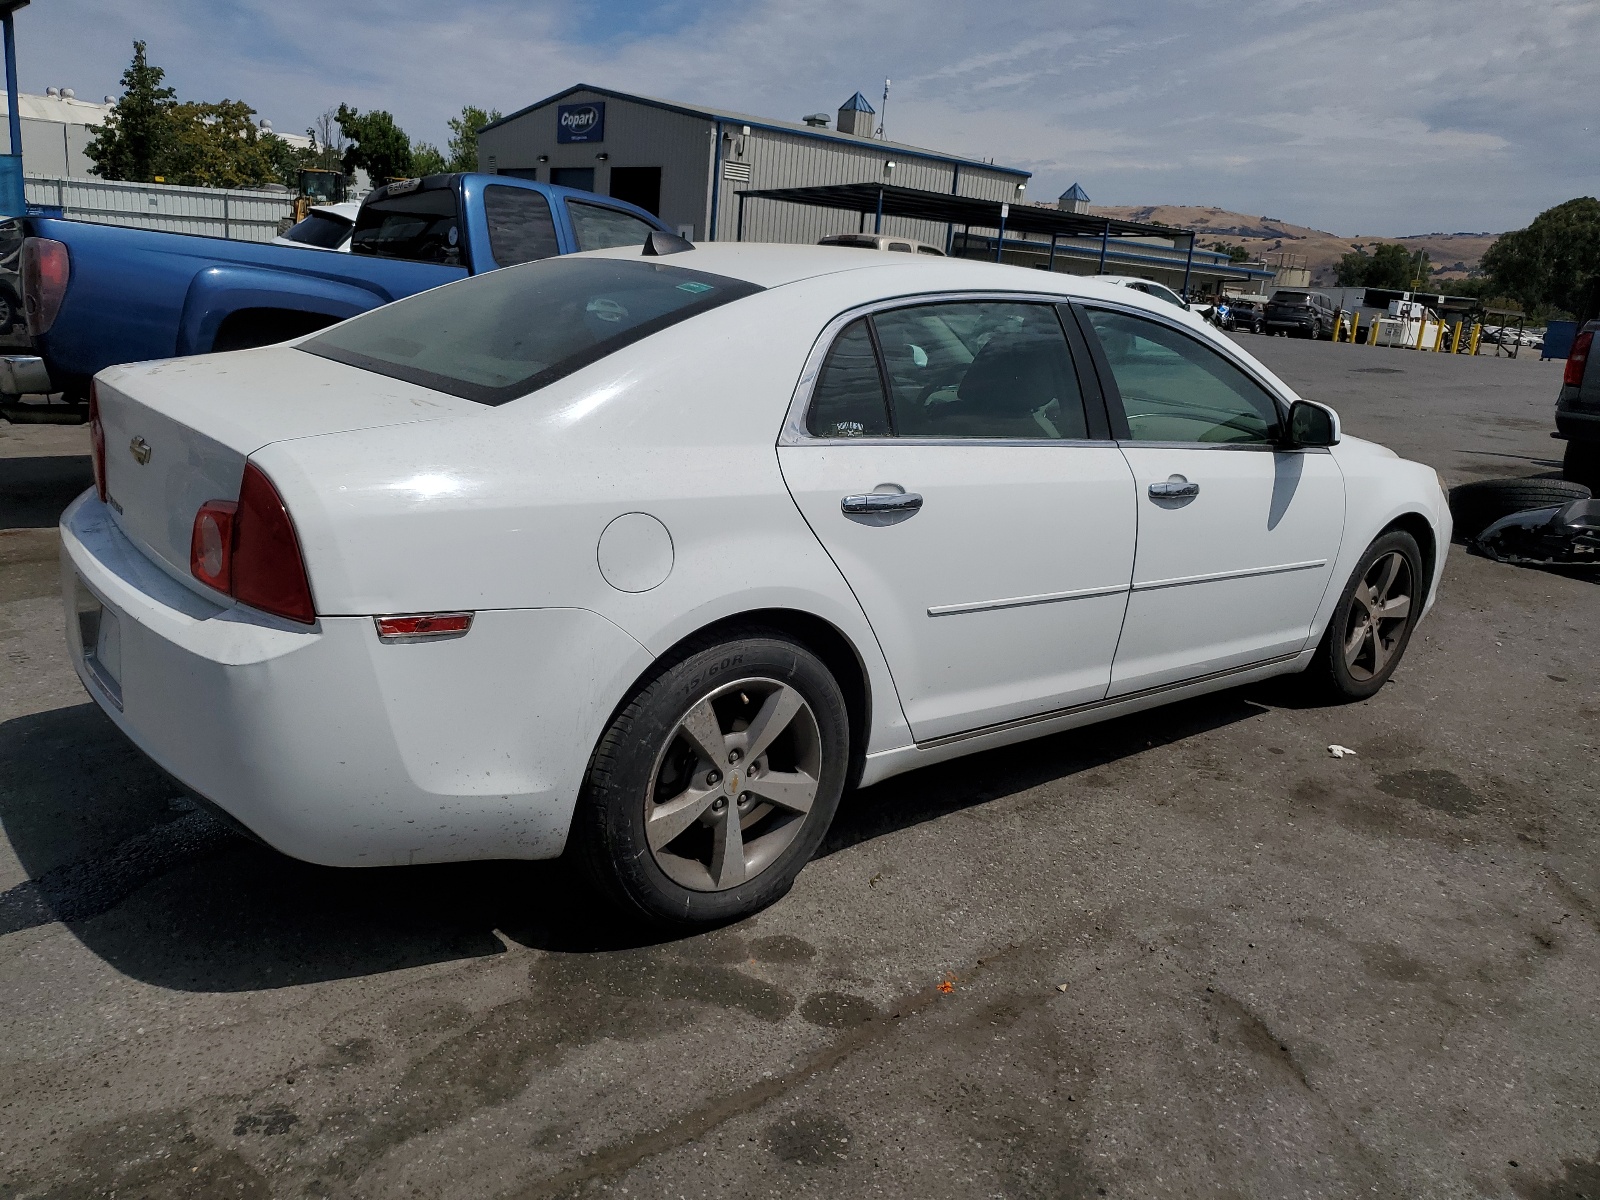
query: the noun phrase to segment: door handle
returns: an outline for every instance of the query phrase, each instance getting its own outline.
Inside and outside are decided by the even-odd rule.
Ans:
[[[875,493],[845,496],[841,502],[841,511],[846,514],[914,513],[923,506],[923,497],[916,493]]]
[[[1154,499],[1183,499],[1198,496],[1200,489],[1199,484],[1188,481],[1179,476],[1174,476],[1168,480],[1149,484],[1148,495]]]

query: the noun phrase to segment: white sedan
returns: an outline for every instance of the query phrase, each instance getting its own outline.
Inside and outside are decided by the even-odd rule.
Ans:
[[[997,265],[820,247],[684,243],[536,261],[426,292],[278,347],[107,369],[93,393],[97,484],[64,513],[62,572],[72,658],[89,693],[149,757],[266,842],[299,859],[347,866],[578,855],[617,902],[644,918],[681,925],[728,919],[779,898],[818,846],[845,790],[926,765],[1275,675],[1305,671],[1335,699],[1371,696],[1391,675],[1436,591],[1452,527],[1435,472],[1341,433],[1333,412],[1303,400],[1237,346],[1171,305],[1119,286]]]

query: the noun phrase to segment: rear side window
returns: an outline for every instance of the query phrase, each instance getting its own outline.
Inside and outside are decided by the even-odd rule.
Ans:
[[[654,226],[630,214],[603,206],[568,200],[568,208],[579,249],[585,251],[621,246],[641,246],[648,235],[655,230]]]
[[[462,257],[459,204],[454,188],[445,187],[418,191],[368,202],[359,210],[351,243],[351,253],[460,266]]]
[[[744,281],[647,261],[557,257],[496,271],[400,300],[331,328],[299,345],[302,351],[485,404],[499,404],[533,392],[628,345],[716,307],[764,290]]]
[[[286,239],[306,245],[327,249],[336,249],[350,236],[352,227],[350,222],[340,217],[313,212],[303,220],[293,226],[283,234]]]
[[[844,329],[831,347],[818,376],[807,418],[807,429],[813,436],[830,438],[847,437],[886,436],[889,432],[887,409],[881,374],[866,318],[853,322]]]
[[[495,262],[503,267],[555,256],[559,251],[552,215],[548,201],[542,193],[528,189],[492,184],[483,191],[491,254]]]

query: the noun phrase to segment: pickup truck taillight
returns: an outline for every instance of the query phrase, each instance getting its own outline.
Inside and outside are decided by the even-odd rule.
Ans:
[[[107,499],[108,494],[106,478],[105,447],[104,429],[100,413],[96,383],[91,380],[89,398],[89,418],[94,484],[98,498],[103,504]]]
[[[1582,387],[1587,359],[1591,351],[1594,335],[1593,330],[1587,330],[1578,334],[1570,350],[1565,367],[1563,382],[1567,387]]]
[[[28,237],[23,240],[21,252],[21,269],[26,327],[30,335],[37,336],[47,332],[53,324],[65,294],[71,272],[68,248],[64,243],[48,238]]]
[[[307,574],[295,530],[284,503],[269,479],[255,464],[247,462],[238,501],[207,501],[196,514],[191,537],[191,572],[198,580],[253,607],[300,623],[313,624],[315,615]]]

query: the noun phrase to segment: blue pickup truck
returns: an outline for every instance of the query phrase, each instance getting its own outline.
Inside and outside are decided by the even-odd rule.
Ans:
[[[22,275],[24,309],[36,356],[8,355],[0,359],[0,394],[62,391],[69,402],[86,402],[90,378],[108,365],[258,346],[293,338],[391,301],[467,276],[557,254],[642,243],[653,231],[672,232],[650,213],[619,200],[508,176],[447,173],[391,183],[369,194],[357,215],[348,254],[308,247],[252,243],[37,217],[23,218]]]

